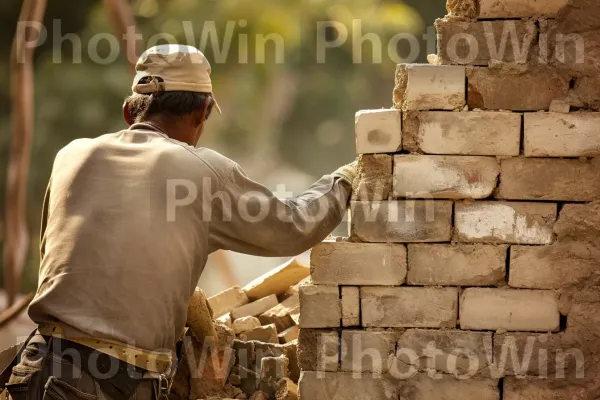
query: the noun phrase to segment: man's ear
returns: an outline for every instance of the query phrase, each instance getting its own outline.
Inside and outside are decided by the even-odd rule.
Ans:
[[[210,104],[210,99],[206,99],[202,109],[199,110],[193,113],[194,123],[195,127],[198,128],[205,122],[208,116],[208,108]]]
[[[135,121],[132,119],[129,108],[126,100],[123,104],[123,117],[125,121],[128,125],[129,126],[133,125]]]

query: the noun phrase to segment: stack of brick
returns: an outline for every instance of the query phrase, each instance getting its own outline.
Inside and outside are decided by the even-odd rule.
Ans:
[[[205,389],[202,393],[207,400],[220,399],[226,396],[237,399],[264,400],[297,400],[297,385],[300,373],[296,356],[299,318],[299,286],[306,282],[311,269],[299,259],[295,258],[251,282],[243,288],[234,286],[207,299],[214,314],[216,325],[220,330],[229,332],[231,339],[229,344],[231,366],[226,375],[226,385],[210,392]]]
[[[300,329],[298,359],[302,372],[299,385],[301,400],[391,399],[420,400],[538,400],[597,399],[600,394],[600,204],[600,114],[593,110],[600,102],[600,86],[586,89],[586,101],[577,102],[591,69],[598,77],[598,66],[570,65],[573,47],[562,48],[566,61],[557,66],[558,47],[551,49],[551,61],[542,66],[541,31],[568,26],[570,16],[587,0],[448,0],[449,16],[437,21],[439,49],[433,65],[398,65],[393,110],[360,111],[356,117],[356,143],[359,156],[359,175],[351,204],[350,238],[325,241],[313,249],[311,257],[311,284],[300,287]],[[524,59],[506,38],[507,32],[526,45]],[[596,36],[584,34],[583,43],[600,42],[597,30]],[[505,54],[491,48],[490,43],[509,45]],[[590,59],[598,55],[592,45]]]
[[[260,341],[266,343],[288,343],[297,339],[299,330],[298,324],[299,316],[299,297],[298,290],[301,281],[307,278],[310,273],[309,266],[304,264],[300,259],[295,258],[251,282],[243,288],[235,286],[209,298],[208,300],[216,319],[232,329],[238,338],[243,341]]]

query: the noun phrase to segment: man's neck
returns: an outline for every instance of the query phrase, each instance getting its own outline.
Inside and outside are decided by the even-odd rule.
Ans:
[[[194,145],[191,141],[190,128],[182,121],[173,122],[173,120],[160,115],[155,115],[140,122],[144,123],[149,124],[155,127],[164,133],[171,138],[190,145]]]

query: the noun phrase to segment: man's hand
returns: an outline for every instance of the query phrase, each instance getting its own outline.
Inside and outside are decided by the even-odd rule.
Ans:
[[[358,169],[358,162],[356,159],[355,161],[339,168],[332,174],[342,178],[349,182],[352,185],[357,175]]]

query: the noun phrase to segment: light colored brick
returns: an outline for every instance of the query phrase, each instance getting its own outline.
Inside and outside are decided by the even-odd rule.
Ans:
[[[396,84],[394,92],[394,107],[406,110],[451,110],[464,108],[466,102],[465,83],[465,68],[461,66],[447,66],[423,64],[399,64],[396,71]]]
[[[259,320],[264,326],[272,323],[276,325],[278,332],[281,332],[295,325],[294,317],[299,315],[300,310],[299,297],[299,293],[295,293],[283,301],[279,304],[260,315]]]
[[[273,294],[277,296],[282,295],[289,290],[291,286],[295,285],[309,276],[310,272],[309,266],[299,257],[295,257],[276,268],[257,278],[252,281],[243,288],[248,297],[251,301],[263,298]]]
[[[541,380],[537,377],[530,377],[526,378],[520,377],[506,377],[503,382],[503,386],[504,400],[578,400],[589,399],[588,394],[589,389],[582,385],[569,385],[565,386],[565,380],[561,379],[555,380]]]
[[[372,374],[364,374],[357,376],[352,373],[346,372],[327,372],[323,373],[307,371],[302,371],[299,383],[299,391],[300,399],[305,400],[348,400],[352,399],[377,400],[397,400],[397,380],[390,376],[375,376]]]
[[[540,332],[557,331],[559,327],[558,295],[553,291],[477,288],[467,288],[462,293],[460,303],[460,321],[461,329],[484,330],[498,330]]]
[[[393,156],[385,154],[365,154],[359,156],[357,176],[353,183],[353,188],[352,199],[366,201],[379,201],[388,199],[392,188],[392,178]]]
[[[278,334],[279,343],[282,344],[288,343],[298,339],[299,333],[299,328],[296,324]]]
[[[570,104],[563,100],[553,100],[551,103],[550,108],[550,112],[553,113],[567,114],[570,112],[571,108]]]
[[[456,328],[458,305],[458,288],[424,288],[402,287],[362,287],[361,292],[361,303],[362,323],[363,327],[411,327],[434,328]]]
[[[479,18],[493,19],[500,18],[513,18],[536,17],[556,17],[558,11],[568,3],[568,0],[546,0],[542,2],[538,0],[479,0],[480,11]]]
[[[546,289],[558,289],[580,283],[593,276],[598,267],[598,259],[593,256],[586,242],[564,243],[559,242],[549,246],[512,246],[510,252],[510,265],[509,286],[517,288]],[[582,258],[581,253],[590,255]]]
[[[538,377],[542,378],[562,376],[574,379],[580,373],[584,372],[585,354],[578,348],[573,348],[568,335],[564,333],[550,334],[512,333],[494,334],[494,351],[496,372],[497,376],[510,376],[514,375]]]
[[[313,284],[352,285],[400,285],[405,282],[406,274],[406,247],[399,244],[361,243],[342,241],[325,241],[314,247],[311,252],[311,275]]]
[[[341,288],[342,324],[343,327],[352,327],[360,325],[360,292],[358,287],[345,286]]]
[[[481,201],[472,203],[462,202],[455,204],[455,240],[461,242],[490,243],[539,244],[548,244],[552,242],[554,236],[553,231],[553,226],[556,220],[557,210],[557,205],[548,203],[504,202]]]
[[[301,328],[332,328],[340,326],[341,318],[341,304],[338,286],[306,285],[300,286],[300,319],[299,324]]]
[[[243,290],[238,286],[234,286],[228,289],[208,298],[208,302],[212,309],[215,317],[219,317],[231,312],[234,309],[249,303],[249,299]]]
[[[249,317],[244,317],[236,319],[233,323],[233,330],[236,335],[245,332],[252,330],[261,326],[260,320],[256,317],[248,316]]]
[[[393,109],[381,109],[379,110],[364,110],[356,113],[355,120],[356,150],[357,154],[382,153],[393,153],[400,150],[402,137],[401,132],[401,111]]]
[[[470,332],[455,330],[439,330],[409,329],[401,334],[397,343],[397,356],[400,361],[422,372],[434,370],[439,372],[460,375],[474,375],[493,363],[492,334],[481,332]]]
[[[534,113],[525,115],[524,154],[528,157],[569,157],[596,156],[600,155],[600,113],[589,113],[579,112],[570,114],[554,113]]]
[[[600,157],[589,160],[564,159],[512,158],[502,161],[500,182],[497,198],[519,200],[589,201],[600,200]]]
[[[260,326],[248,331],[244,332],[239,335],[240,339],[244,341],[258,341],[264,343],[269,343],[278,344],[279,342],[277,330],[274,324],[272,324],[265,326]]]
[[[367,202],[351,202],[351,236],[365,242],[442,242],[450,240],[452,227],[452,202],[443,200],[407,200],[403,201]]]
[[[424,197],[458,199],[466,198],[479,199],[489,197],[495,188],[500,170],[497,160],[493,157],[459,156],[394,155],[393,198],[420,198]]]
[[[307,371],[338,371],[340,356],[339,350],[340,340],[338,332],[333,330],[311,329],[301,328],[298,339],[298,364],[301,369]]]
[[[398,332],[394,331],[375,331],[353,330],[343,330],[341,338],[341,370],[348,372],[369,372],[384,373],[388,371],[389,361],[395,357],[396,342],[398,337]]]
[[[467,71],[468,89],[468,99],[469,107],[474,109],[495,110],[536,111],[549,109],[552,100],[566,97],[569,89],[569,78],[550,67],[542,67],[524,72],[480,67],[476,67]]]
[[[494,379],[479,379],[475,378],[467,379],[458,379],[448,375],[443,375],[433,378],[424,373],[406,381],[400,382],[399,393],[399,399],[404,400],[451,400],[499,400],[500,396],[498,386],[498,380]]]
[[[278,304],[278,301],[276,295],[271,295],[237,308],[232,311],[231,314],[232,319],[235,320],[244,317],[251,316],[255,317],[265,312]]]
[[[438,52],[439,60],[442,64],[467,65],[478,65],[487,66],[492,60],[507,63],[519,62],[524,63],[531,59],[537,40],[538,30],[533,20],[519,20],[475,21],[461,20],[446,17],[436,20]],[[507,35],[514,40],[504,41]]]
[[[407,279],[408,284],[413,285],[473,286],[491,286],[504,283],[506,274],[506,267],[507,245],[458,245],[436,244],[410,244],[408,248],[408,263],[409,269]]]
[[[467,155],[482,155],[515,156],[519,155],[522,117],[520,113],[486,111],[472,112],[458,112],[425,111],[421,112],[409,112],[404,116],[405,128],[403,132],[403,149],[413,152],[421,152],[429,154]]]

